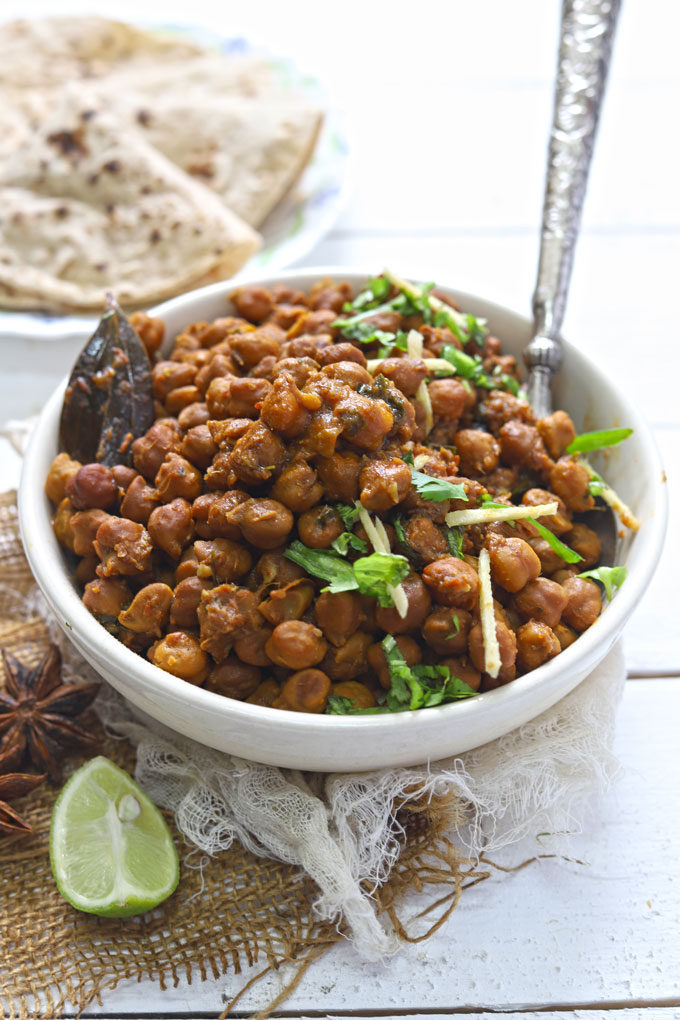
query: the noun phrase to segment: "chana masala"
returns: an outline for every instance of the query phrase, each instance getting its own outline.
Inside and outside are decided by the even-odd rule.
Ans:
[[[629,429],[579,435],[564,409],[537,420],[521,389],[518,367],[481,320],[461,311],[431,285],[419,288],[385,272],[356,294],[348,283],[323,279],[306,294],[288,286],[242,286],[231,295],[234,315],[189,325],[162,358],[163,322],[144,313],[106,318],[113,361],[104,368],[95,335],[67,392],[62,428],[63,446],[47,474],[46,493],[55,506],[53,530],[70,557],[85,607],[119,640],[163,670],[226,697],[286,710],[338,714],[391,712],[438,705],[508,684],[559,654],[598,619],[603,603],[623,581],[626,568],[601,566],[599,536],[579,518],[601,497],[617,509],[622,521],[634,529],[638,523],[582,454],[626,439]],[[118,388],[106,405],[100,394],[107,379]],[[66,420],[75,407],[80,430]],[[121,365],[132,376],[116,383]]]

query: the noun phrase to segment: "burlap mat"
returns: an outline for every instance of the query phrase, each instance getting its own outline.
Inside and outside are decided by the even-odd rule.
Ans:
[[[3,1018],[59,1017],[67,1004],[80,1010],[125,979],[157,981],[162,989],[181,980],[217,978],[228,971],[239,974],[245,966],[261,965],[262,972],[294,962],[293,976],[284,993],[259,1015],[267,1015],[292,990],[306,967],[343,935],[334,926],[314,919],[312,905],[319,892],[313,882],[291,866],[257,857],[238,845],[209,859],[198,855],[194,848],[181,842],[168,815],[180,852],[182,874],[178,891],[158,909],[142,917],[121,920],[101,919],[75,911],[59,896],[51,874],[48,852],[50,814],[59,789],[46,784],[13,805],[34,830],[27,836],[0,836],[0,1006]],[[401,856],[386,885],[376,895],[380,909],[389,916],[400,936],[408,941],[421,941],[433,933],[453,910],[463,889],[489,876],[488,867],[463,863],[443,833],[451,819],[451,804],[437,801],[422,805],[412,803],[402,813],[406,833]],[[19,540],[15,494],[0,495],[0,644],[28,662],[38,662],[50,637],[41,617],[26,619],[16,602],[34,586]],[[406,889],[430,893],[424,913],[433,915],[426,930],[411,937],[400,921],[395,908]],[[135,752],[126,742],[112,740],[102,733],[98,751],[132,772]],[[64,768],[65,777],[83,760],[72,756]]]

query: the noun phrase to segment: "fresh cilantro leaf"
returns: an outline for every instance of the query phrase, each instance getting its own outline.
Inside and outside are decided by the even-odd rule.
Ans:
[[[606,566],[603,566],[575,575],[581,578],[592,578],[602,583],[608,600],[611,601],[614,590],[620,588],[627,576],[627,568],[623,566],[610,567]]]
[[[326,710],[326,714],[345,715],[368,715],[383,714],[389,712],[389,708],[385,705],[377,705],[374,707],[360,707],[356,706],[352,699],[336,695],[331,695],[328,699]]]
[[[326,550],[311,549],[296,539],[285,552],[286,557],[301,566],[310,574],[330,583],[324,590],[333,593],[358,589],[359,585],[354,573],[353,566],[337,553]]]
[[[454,612],[451,617],[454,630],[444,639],[446,640],[450,640],[457,636],[460,632],[460,621],[458,615]]]
[[[408,450],[402,457],[403,461],[412,467],[414,466],[414,459],[412,451]]]
[[[531,519],[531,523],[538,531],[555,553],[568,563],[576,563],[583,560],[582,556],[562,542],[544,525],[535,519]]]
[[[490,376],[484,371],[482,358],[478,355],[470,355],[452,345],[444,345],[442,350],[441,357],[452,365],[463,382],[467,380],[474,385],[488,389],[495,389],[503,386],[515,395],[519,394],[519,385],[516,379],[506,374],[501,374],[499,369],[499,374]]]
[[[359,517],[360,509],[355,505],[336,503],[334,508],[341,518],[346,528],[351,529],[356,523]]]
[[[576,437],[566,448],[566,454],[585,453],[616,445],[628,438],[634,432],[630,427],[583,433]]]
[[[365,541],[350,531],[345,531],[337,538],[332,543],[332,548],[345,557],[349,550],[365,553],[369,550]]]
[[[391,680],[391,686],[386,697],[386,704],[390,711],[402,711],[434,706],[442,703],[474,695],[476,692],[452,673],[448,667],[422,665],[408,666],[393,635],[387,635],[382,643]]]
[[[419,494],[425,499],[437,502],[442,502],[448,499],[458,499],[467,501],[468,497],[463,486],[458,484],[454,484],[446,480],[423,473],[411,467],[412,483]]]
[[[453,527],[447,529],[446,536],[447,543],[450,553],[457,558],[463,558],[462,546],[463,544],[463,527]]]
[[[401,544],[407,544],[403,524],[403,520],[401,515],[397,515],[393,522],[397,539]]]
[[[394,605],[392,596],[388,587],[395,587],[406,577],[410,570],[407,558],[398,554],[375,552],[368,556],[357,559],[352,565],[359,592],[378,598],[379,607],[388,608]]]

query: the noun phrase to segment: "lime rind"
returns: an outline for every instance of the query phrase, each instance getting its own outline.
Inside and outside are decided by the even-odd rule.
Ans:
[[[126,772],[101,755],[82,766],[67,782],[54,807],[50,835],[50,860],[59,891],[72,906],[82,911],[108,917],[123,917],[146,912],[165,900],[176,888],[179,878],[179,858],[167,824],[157,808]]]

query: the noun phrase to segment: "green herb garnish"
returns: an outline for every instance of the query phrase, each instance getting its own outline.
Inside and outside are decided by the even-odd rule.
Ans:
[[[356,523],[359,517],[360,510],[358,506],[348,504],[336,503],[333,507],[341,518],[346,528],[351,529]]]
[[[604,587],[607,598],[611,602],[614,590],[620,588],[627,576],[627,568],[623,566],[610,567],[606,566],[602,566],[595,569],[583,572],[575,576],[582,578],[591,578],[601,582]]]
[[[375,552],[368,556],[357,559],[352,565],[358,588],[360,592],[377,598],[379,606],[383,608],[393,607],[394,602],[390,589],[395,587],[406,577],[410,570],[407,558],[398,554],[379,552]]]
[[[444,702],[456,700],[474,695],[476,692],[452,673],[448,667],[420,665],[408,666],[393,635],[387,635],[382,643],[391,680],[391,687],[387,694],[385,702],[390,711],[403,711],[435,706]]]
[[[476,386],[488,389],[498,389],[501,385],[517,396],[519,391],[519,384],[515,378],[504,373],[488,375],[484,370],[482,358],[478,355],[470,355],[451,344],[443,346],[441,357],[452,365],[463,381],[467,380]]]
[[[397,515],[393,522],[397,539],[399,543],[407,544],[403,524],[403,520],[401,515]]]
[[[411,466],[412,483],[416,490],[424,499],[436,502],[442,502],[448,499],[468,500],[464,487],[459,484],[454,484],[446,480],[423,473]]]
[[[583,433],[578,436],[567,446],[565,451],[567,454],[584,453],[617,445],[629,437],[634,431],[630,428],[620,428]]]
[[[460,632],[460,621],[458,616],[454,613],[451,617],[454,628],[451,634],[450,633],[444,640],[450,640],[457,636]]]
[[[532,518],[530,522],[538,531],[541,536],[547,542],[551,549],[567,563],[576,563],[583,560],[582,556],[562,542],[544,525]]]
[[[329,582],[328,586],[321,590],[333,593],[354,590],[376,597],[381,607],[388,608],[394,605],[393,599],[389,589],[397,586],[409,572],[410,568],[406,557],[395,554],[377,552],[350,563],[336,551],[311,549],[296,539],[285,552],[285,556],[302,567],[312,575]]]
[[[337,538],[332,543],[332,548],[345,557],[350,549],[351,550],[364,553],[368,551],[368,547],[365,541],[350,531],[345,531]]]
[[[453,527],[447,529],[446,536],[447,543],[450,553],[455,557],[464,559],[462,550],[463,542],[463,527]]]

